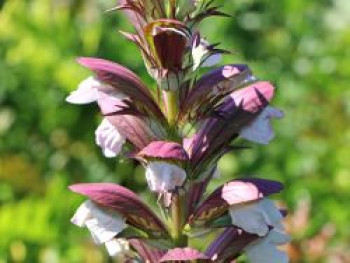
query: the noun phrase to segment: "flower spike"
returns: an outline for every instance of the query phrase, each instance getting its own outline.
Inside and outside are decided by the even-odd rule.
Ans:
[[[117,256],[118,262],[215,262],[220,263],[235,262],[243,252],[251,263],[288,263],[288,256],[276,247],[289,241],[282,223],[285,212],[268,199],[269,195],[280,192],[284,187],[281,183],[267,179],[251,178],[234,179],[222,185],[212,192],[207,194],[211,182],[221,177],[218,162],[225,154],[252,147],[236,143],[238,139],[267,145],[275,136],[271,125],[272,119],[284,117],[282,111],[270,105],[275,94],[275,88],[270,82],[257,79],[248,65],[236,63],[219,65],[222,56],[232,53],[219,47],[220,43],[209,43],[197,26],[204,19],[215,16],[228,16],[219,9],[214,0],[118,0],[116,6],[109,11],[123,11],[134,28],[133,32],[119,32],[130,42],[136,45],[141,53],[147,72],[154,79],[154,85],[150,88],[132,71],[116,63],[104,59],[83,57],[77,60],[80,64],[92,71],[93,76],[85,80],[66,98],[67,102],[74,104],[87,104],[96,102],[104,118],[95,132],[95,140],[106,158],[122,157],[132,158],[143,166],[150,196],[159,209],[155,212],[143,202],[138,195],[122,186],[110,183],[92,183],[71,185],[71,190],[88,198],[78,209],[72,219],[72,223],[88,229],[96,243],[105,245],[110,256]],[[192,239],[205,236],[214,240],[203,250],[194,249]]]

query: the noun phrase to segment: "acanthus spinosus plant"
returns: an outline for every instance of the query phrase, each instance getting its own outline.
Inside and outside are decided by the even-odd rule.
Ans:
[[[198,26],[202,20],[215,16],[226,16],[209,0],[121,0],[115,8],[126,13],[136,33],[121,33],[130,41],[136,44],[140,50],[147,69],[156,82],[156,89],[148,88],[138,76],[128,69],[113,62],[97,58],[79,58],[78,62],[92,71],[93,76],[82,82],[77,89],[66,98],[68,102],[76,104],[98,103],[104,118],[96,131],[96,141],[106,157],[112,158],[120,154],[127,158],[134,158],[145,167],[145,176],[150,190],[154,195],[160,210],[155,212],[141,200],[138,195],[122,186],[110,183],[83,183],[70,186],[70,190],[89,198],[78,209],[71,221],[76,225],[88,228],[96,244],[104,244],[111,256],[118,256],[122,262],[233,262],[244,252],[250,262],[269,263],[288,262],[287,255],[276,247],[289,241],[282,225],[284,211],[277,208],[267,196],[281,191],[283,187],[279,182],[255,178],[243,178],[230,181],[207,194],[206,189],[211,179],[218,176],[217,163],[224,154],[240,148],[233,144],[238,137],[261,144],[268,144],[274,135],[270,125],[271,118],[282,118],[283,112],[268,105],[273,98],[275,89],[271,83],[258,80],[247,65],[239,64],[216,66],[225,52],[201,37]],[[206,235],[213,235],[212,241],[202,252],[191,246],[193,240],[199,239]],[[216,67],[203,75],[198,72],[202,67]]]

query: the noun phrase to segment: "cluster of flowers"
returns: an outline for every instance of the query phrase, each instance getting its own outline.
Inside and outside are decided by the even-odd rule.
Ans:
[[[225,51],[210,44],[199,34],[198,25],[202,20],[212,16],[226,16],[209,0],[121,0],[115,10],[124,10],[135,29],[135,33],[121,33],[139,47],[148,71],[157,83],[156,88],[147,87],[136,74],[121,65],[99,58],[81,58],[77,61],[95,74],[84,81],[67,98],[67,102],[75,104],[98,103],[103,116],[102,122],[96,131],[96,141],[106,157],[111,158],[121,155],[138,160],[145,168],[145,176],[150,189],[158,200],[159,212],[153,211],[133,192],[119,185],[108,183],[77,184],[69,187],[72,191],[85,196],[89,199],[79,207],[72,220],[75,225],[88,228],[96,244],[104,244],[111,256],[118,255],[125,262],[232,262],[244,252],[251,262],[268,263],[288,262],[287,255],[276,247],[289,241],[282,224],[285,212],[277,208],[267,196],[282,190],[283,186],[278,182],[255,178],[234,179],[216,189],[213,193],[206,195],[206,189],[211,179],[221,176],[216,166],[222,155],[240,148],[232,144],[238,138],[267,145],[274,136],[270,123],[271,118],[283,118],[283,112],[269,105],[275,90],[271,83],[256,79],[247,65],[235,64],[216,67]],[[189,246],[191,240],[213,233],[217,235],[203,252]],[[215,67],[204,75],[200,73],[204,67]]]

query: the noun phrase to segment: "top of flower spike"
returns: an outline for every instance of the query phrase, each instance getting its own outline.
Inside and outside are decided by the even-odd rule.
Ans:
[[[127,14],[131,22],[135,27],[137,29],[142,28],[145,24],[158,19],[169,18],[187,22],[197,23],[209,16],[227,16],[226,14],[218,10],[218,6],[212,6],[215,1],[191,0],[119,0],[117,6],[110,10],[124,10]]]

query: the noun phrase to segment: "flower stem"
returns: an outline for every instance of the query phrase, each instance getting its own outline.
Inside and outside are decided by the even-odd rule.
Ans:
[[[168,122],[171,127],[173,127],[175,126],[178,113],[178,106],[179,108],[178,101],[178,95],[176,91],[166,91],[165,93],[164,91],[165,100],[166,98],[167,114]]]
[[[183,194],[179,193],[180,194],[174,194],[171,206],[172,228],[172,237],[174,242],[177,247],[186,247],[187,245],[187,236],[183,234],[183,230],[185,213],[184,205],[185,203],[185,199]]]

